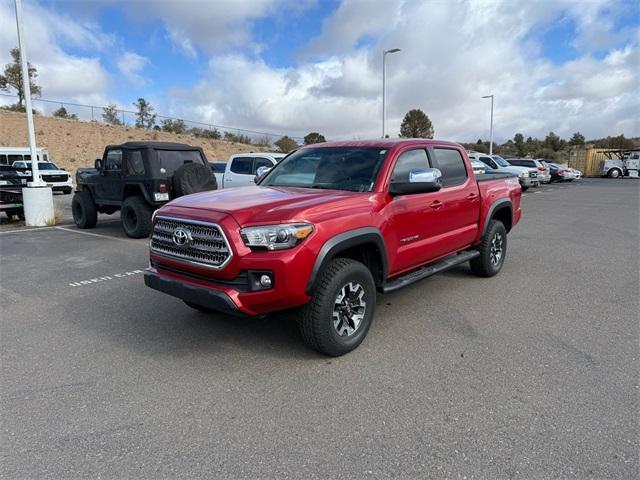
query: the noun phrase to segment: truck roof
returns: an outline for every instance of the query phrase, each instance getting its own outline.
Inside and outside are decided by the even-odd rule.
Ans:
[[[335,141],[313,144],[304,147],[361,147],[384,148],[390,148],[400,146],[420,144],[420,145],[429,144],[447,145],[461,147],[457,142],[445,141],[433,139],[417,138],[409,138],[393,139],[390,138],[386,139],[356,140]]]
[[[201,150],[201,147],[180,143],[151,141],[150,141],[132,141],[119,144],[108,145],[107,148],[139,149],[144,148],[167,150]]]

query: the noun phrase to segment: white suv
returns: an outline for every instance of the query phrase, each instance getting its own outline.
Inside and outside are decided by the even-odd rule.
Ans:
[[[505,159],[498,155],[490,155],[477,152],[469,152],[470,159],[475,159],[480,161],[492,168],[492,169],[505,172],[510,172],[518,175],[519,181],[523,191],[532,186],[536,187],[539,186],[539,181],[536,169],[510,165]]]
[[[71,194],[73,190],[73,184],[71,175],[66,171],[61,169],[51,162],[43,162],[39,161],[38,164],[39,173],[42,180],[44,182],[55,191],[61,191],[65,194]],[[31,161],[16,161],[11,165],[22,177],[30,177],[32,173],[31,167],[32,169]]]
[[[239,187],[255,185],[255,178],[257,174],[257,170],[262,167],[266,167],[270,169],[287,155],[283,153],[250,152],[252,153],[247,153],[232,155],[227,162],[225,170],[221,180],[217,176],[218,182],[218,188],[224,188]]]

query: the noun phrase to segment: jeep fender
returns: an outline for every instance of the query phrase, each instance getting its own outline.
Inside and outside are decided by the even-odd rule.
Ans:
[[[388,262],[386,246],[381,233],[377,228],[371,227],[364,227],[339,234],[326,241],[320,250],[316,258],[305,293],[311,296],[315,290],[319,281],[323,271],[333,259],[337,257],[340,253],[360,245],[372,244],[376,247],[378,259],[380,262],[381,274],[381,278],[377,280],[374,272],[374,279],[376,279],[376,284],[384,282],[387,276],[388,268]]]

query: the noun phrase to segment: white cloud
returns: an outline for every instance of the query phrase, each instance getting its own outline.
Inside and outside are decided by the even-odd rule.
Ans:
[[[81,23],[47,8],[42,7],[37,4],[27,3],[23,5],[27,56],[30,62],[37,67],[39,75],[37,82],[42,88],[44,98],[48,98],[101,105],[107,103],[107,94],[110,78],[97,57],[73,55],[66,53],[61,45],[67,45],[92,52],[109,47],[114,42],[112,37],[101,33],[90,23]],[[0,2],[0,65],[10,62],[9,50],[17,45],[14,3],[4,0]],[[35,107],[41,110],[49,110],[46,104],[35,102]]]
[[[407,1],[363,2],[358,0],[344,0],[340,7],[325,20],[321,34],[300,50],[302,59],[299,65],[286,68],[272,68],[259,59],[228,55],[212,58],[209,70],[195,89],[177,92],[180,102],[177,108],[187,117],[189,109],[213,122],[276,131],[295,132],[300,136],[313,129],[334,138],[377,137],[380,129],[381,51],[396,46],[403,51],[388,58],[387,123],[390,135],[397,134],[403,114],[411,108],[422,108],[433,120],[437,137],[464,141],[488,137],[489,103],[480,96],[492,93],[496,95],[495,127],[498,140],[509,138],[516,132],[542,137],[551,130],[568,137],[577,129],[590,138],[611,134],[640,135],[637,119],[639,70],[637,38],[611,50],[602,61],[593,57],[582,39],[580,58],[563,65],[556,65],[541,57],[539,44],[530,35],[538,29],[548,29],[554,20],[563,15],[576,19],[579,36],[598,23],[601,14],[611,16],[601,0],[586,14],[581,4],[567,0],[551,3],[501,1],[487,2],[429,2]],[[604,30],[615,37],[612,23]]]
[[[138,87],[143,86],[149,83],[149,79],[140,74],[150,62],[148,58],[129,51],[124,53],[118,58],[116,63],[119,70],[123,77],[130,83]]]

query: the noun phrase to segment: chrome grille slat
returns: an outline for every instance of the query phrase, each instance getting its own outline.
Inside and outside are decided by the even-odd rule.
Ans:
[[[220,270],[233,257],[225,235],[217,224],[167,217],[158,216],[155,220],[150,243],[151,251],[156,254]],[[179,247],[173,241],[173,232],[178,228],[190,231],[192,242],[186,247]]]

